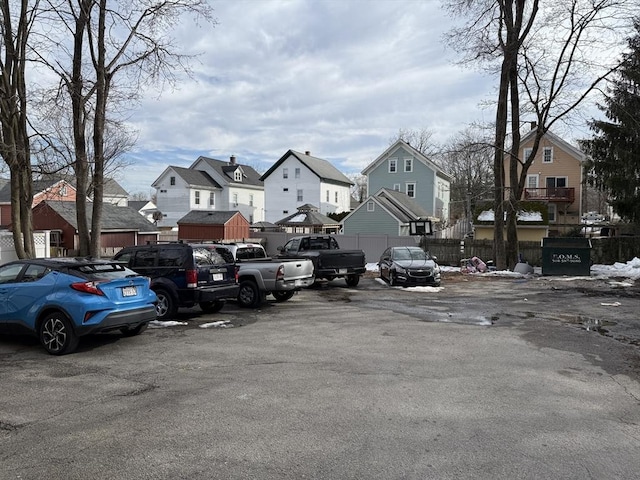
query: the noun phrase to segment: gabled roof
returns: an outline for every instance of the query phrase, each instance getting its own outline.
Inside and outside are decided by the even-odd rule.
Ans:
[[[220,225],[223,225],[236,215],[242,215],[237,211],[217,211],[197,210],[193,210],[189,212],[179,220],[177,221],[177,225],[184,224]]]
[[[128,197],[128,193],[115,179],[111,178],[105,178],[103,188],[103,196],[117,196]]]
[[[573,156],[578,160],[582,162],[586,160],[586,155],[578,148],[572,145],[561,138],[555,134],[549,131],[548,131],[543,135],[542,139],[545,139],[562,149]],[[521,136],[520,145],[522,145],[531,140],[535,137],[536,129],[534,128],[525,134]]]
[[[318,212],[318,208],[310,204],[305,204],[297,209],[297,213],[288,216],[276,222],[276,225],[285,226],[339,226],[341,223]]]
[[[420,152],[409,144],[400,139],[391,145],[379,156],[375,160],[362,170],[362,174],[366,176],[372,170],[377,167],[382,163],[387,160],[388,156],[398,147],[402,147],[412,153],[415,158],[431,169],[435,171],[437,175],[451,181],[452,179],[451,175],[446,172]]]
[[[425,219],[429,219],[429,213],[412,198],[404,193],[390,189],[382,188],[373,196],[383,207],[404,223],[406,223],[411,220]]]
[[[241,164],[224,161],[202,156],[200,156],[191,167],[192,167],[199,161],[203,161],[214,170],[222,177],[230,183],[240,183],[244,185],[249,185],[263,187],[263,183],[258,172],[250,166]],[[234,172],[239,168],[243,175],[242,182],[236,182],[234,178]]]
[[[222,188],[209,174],[204,171],[181,167],[171,166],[171,169],[190,186],[195,187]]]
[[[376,203],[402,224],[406,224],[414,220],[426,220],[430,218],[429,213],[421,206],[410,197],[404,193],[382,187],[375,195],[369,197],[363,202],[352,212],[348,216],[343,219],[343,223],[351,216],[359,210],[366,207],[367,201],[372,201]]]
[[[289,156],[293,156],[317,176],[322,182],[348,186],[353,185],[353,182],[335,167],[329,161],[291,150],[288,150],[266,173],[262,175],[261,180],[263,180],[270,176],[278,166],[284,162]]]
[[[155,225],[147,220],[134,209],[129,207],[119,207],[115,205],[107,203],[102,203],[102,231],[108,231],[112,230],[123,231],[156,232],[157,228]],[[43,208],[44,205],[48,206],[53,210],[69,224],[77,229],[77,218],[76,203],[71,201],[65,201],[45,200],[35,207],[35,209]],[[92,215],[92,209],[90,204],[87,213],[87,221],[91,223]]]

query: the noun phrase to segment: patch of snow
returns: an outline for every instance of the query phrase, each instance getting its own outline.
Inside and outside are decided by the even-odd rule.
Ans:
[[[150,322],[149,321],[149,326],[153,328],[164,328],[177,326],[188,325],[188,323],[186,322],[170,321],[164,321],[154,320]]]
[[[307,215],[305,214],[299,214],[286,221],[289,223],[293,223],[304,222],[307,217]]]
[[[518,213],[517,220],[524,222],[539,222],[543,220],[541,212],[535,211],[520,211]],[[481,212],[478,216],[478,221],[482,221],[493,222],[495,218],[494,211],[492,210],[488,210]],[[505,219],[506,217],[506,211],[505,213]]]
[[[207,323],[199,325],[200,328],[230,328],[234,326],[232,325],[230,321],[226,320],[224,321],[219,321]]]

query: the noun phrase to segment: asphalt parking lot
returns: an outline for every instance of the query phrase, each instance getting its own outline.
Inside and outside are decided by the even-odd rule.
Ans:
[[[157,326],[132,339],[108,334],[85,339],[76,354],[59,357],[48,356],[33,339],[0,336],[0,479],[480,479],[636,479],[640,467],[640,288],[604,281],[563,281],[545,278],[479,278],[459,275],[445,275],[441,289],[393,289],[370,275],[354,289],[337,280],[328,285],[303,291],[286,303],[270,302],[259,310],[247,310],[230,303],[219,314],[205,315],[195,310],[181,312],[176,326]]]

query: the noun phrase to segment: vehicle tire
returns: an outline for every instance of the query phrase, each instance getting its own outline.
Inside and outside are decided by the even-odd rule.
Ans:
[[[289,291],[277,291],[271,292],[277,302],[282,302],[286,301],[290,299],[294,296],[295,292],[296,291],[293,290]]]
[[[53,355],[62,355],[72,353],[77,347],[79,343],[79,339],[73,329],[71,322],[65,314],[61,312],[54,312],[46,316],[40,324],[38,333],[41,344],[47,352]]]
[[[360,279],[360,275],[350,275],[345,278],[345,279],[347,286],[352,287],[356,287],[359,283]]]
[[[223,307],[225,305],[225,301],[223,300],[217,300],[219,301],[202,302],[198,303],[201,309],[204,313],[216,313],[220,311]]]
[[[157,297],[156,312],[157,316],[157,320],[163,321],[174,317],[177,312],[177,304],[174,298],[171,293],[167,289],[160,288],[155,291]]]
[[[146,322],[134,328],[130,329],[123,328],[121,331],[123,337],[132,337],[140,334],[147,329],[148,323],[149,322]]]
[[[256,308],[260,306],[264,297],[260,291],[257,285],[254,281],[250,280],[245,280],[240,283],[237,299],[240,306],[246,308]]]

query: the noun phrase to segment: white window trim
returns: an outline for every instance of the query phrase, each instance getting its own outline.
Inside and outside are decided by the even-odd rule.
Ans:
[[[547,164],[553,163],[553,147],[543,147],[542,154],[542,163]],[[550,152],[548,162],[546,159],[546,152]]]
[[[284,167],[286,168],[283,168],[282,173],[283,175],[283,179],[288,179],[288,168]]]
[[[416,182],[407,182],[405,185],[405,193],[412,198],[416,198],[417,189],[416,186]],[[410,196],[409,193],[409,186],[412,186],[413,188],[413,196]]]
[[[526,162],[528,158],[531,154],[532,152],[532,148],[528,147],[527,147],[523,149],[523,161]]]
[[[556,223],[557,221],[557,205],[552,203],[548,203],[549,217],[549,223]]]
[[[215,194],[214,192],[210,192],[209,199],[209,206],[215,206]]]
[[[194,204],[196,205],[200,205],[200,191],[195,191],[194,194]]]
[[[367,212],[371,212],[375,211],[375,203],[372,201],[368,201],[367,204]]]
[[[413,158],[409,157],[408,158],[404,158],[404,166],[403,164],[404,171],[405,173],[409,173],[413,172]],[[409,162],[410,169],[407,169],[407,162]]]
[[[397,158],[389,158],[388,161],[388,173],[397,173],[398,170],[397,165]],[[393,170],[392,168],[393,165]]]
[[[539,178],[539,174],[528,174],[527,177],[526,184],[526,188],[539,188],[539,183],[540,185]],[[531,186],[531,180],[535,178],[535,186]]]
[[[397,183],[393,185],[393,190],[396,191],[400,192],[401,190],[401,184]]]

